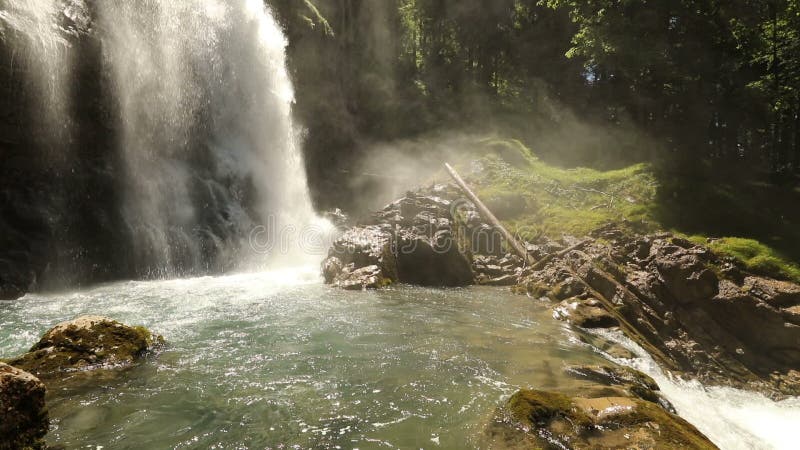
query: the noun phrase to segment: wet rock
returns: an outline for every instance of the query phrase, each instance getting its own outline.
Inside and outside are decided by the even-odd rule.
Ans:
[[[0,301],[5,300],[16,300],[22,297],[26,294],[26,290],[21,287],[22,286],[11,284],[5,284],[0,287]]]
[[[591,382],[602,386],[615,388],[617,390],[598,389],[594,387],[587,390],[589,394],[583,396],[595,397],[613,395],[622,395],[626,397],[633,397],[656,403],[666,410],[674,414],[675,410],[669,401],[661,395],[659,386],[650,376],[631,368],[619,366],[573,366],[565,367],[565,373],[574,378]]]
[[[600,302],[595,299],[582,300],[577,298],[573,298],[562,302],[552,310],[554,318],[564,321],[576,326],[584,328],[611,328],[619,325],[618,320],[605,309],[601,306]]]
[[[341,209],[337,208],[329,211],[323,212],[322,217],[326,219],[338,229],[343,231],[347,229],[350,221],[348,217]]]
[[[0,259],[0,301],[7,300],[16,300],[24,296],[28,291],[31,285],[34,284],[35,277],[33,273],[26,273],[20,270],[20,264]]]
[[[454,199],[458,198],[456,192],[447,186],[435,186],[431,189],[409,193],[372,215],[367,224],[348,229],[333,245],[322,269],[326,282],[354,290],[359,286],[370,288],[384,286],[392,282],[398,282],[426,286],[466,286],[475,282],[472,264],[472,254],[456,238],[459,227],[479,227],[483,225],[482,221],[472,215],[474,207],[470,205],[454,205]],[[473,223],[468,226],[462,217],[471,217]],[[381,270],[375,273],[374,266]],[[453,213],[458,214],[457,221]]]
[[[561,393],[532,390],[521,390],[512,396],[487,431],[488,438],[494,443],[507,448],[560,448],[583,449],[674,448],[713,449],[718,448],[689,423],[652,402],[631,397],[572,397]]]
[[[9,365],[22,369],[46,381],[70,371],[117,367],[128,365],[134,362],[155,346],[163,343],[163,338],[153,334],[143,327],[130,327],[107,317],[97,316],[83,316],[59,324],[50,330],[25,354],[7,361]]]
[[[344,264],[342,262],[339,258],[335,256],[331,256],[324,260],[322,264],[322,268],[323,276],[325,280],[326,284],[332,284],[336,279],[342,272],[344,268]]]
[[[336,286],[346,290],[357,290],[378,289],[386,286],[392,283],[392,281],[384,277],[382,269],[378,265],[373,265],[353,270],[352,265],[341,272],[335,279],[334,283]]]
[[[386,227],[376,226],[368,226],[351,228],[335,241],[329,252],[329,257],[322,263],[322,270],[326,283],[335,284],[341,287],[349,286],[349,289],[355,289],[355,286],[374,286],[367,278],[374,274],[381,281],[378,285],[385,285],[398,279],[396,267],[396,260],[393,250],[393,237]],[[368,267],[372,269],[359,272],[357,270]],[[379,269],[379,273],[372,273],[375,266]]]
[[[0,362],[0,449],[45,449],[43,439],[48,431],[49,419],[45,403],[46,388],[42,382],[31,374]]]

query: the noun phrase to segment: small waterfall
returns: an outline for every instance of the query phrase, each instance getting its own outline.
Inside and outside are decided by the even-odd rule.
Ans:
[[[124,242],[110,242],[116,262],[133,276],[162,277],[257,268],[282,259],[283,264],[299,256],[296,245],[279,245],[289,227],[296,237],[301,228],[315,221],[290,108],[294,96],[285,61],[286,38],[262,0],[152,0],[130,1],[57,0],[6,0],[0,8],[0,37],[17,53],[31,60],[26,65],[41,101],[31,109],[56,131],[53,140],[68,164],[78,167],[95,164],[88,173],[112,173],[114,196],[120,204],[95,206],[107,210],[97,222],[108,228]],[[103,113],[103,122],[82,120],[112,133],[112,148],[103,148],[103,164],[70,157],[70,149],[92,146],[93,142],[72,142],[72,123],[80,120],[81,109],[70,106],[78,100]],[[87,60],[96,61],[92,68],[103,88],[87,89],[82,81]],[[88,60],[83,53],[88,47],[99,54]],[[82,137],[99,135],[84,126]],[[67,207],[58,214],[71,215]]]

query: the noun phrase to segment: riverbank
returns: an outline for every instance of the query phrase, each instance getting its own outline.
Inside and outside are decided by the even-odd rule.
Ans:
[[[395,282],[449,287],[476,284],[513,287],[513,291],[550,304],[555,317],[585,329],[616,329],[647,351],[663,370],[675,376],[709,385],[750,390],[778,400],[800,394],[800,286],[796,282],[797,265],[767,245],[744,238],[713,238],[667,230],[657,221],[659,186],[654,174],[644,165],[608,172],[557,169],[539,161],[518,143],[485,141],[488,154],[470,162],[465,174],[480,196],[526,247],[528,262],[498,244],[499,236],[455,186],[436,183],[409,193],[346,230],[332,248],[322,268],[327,282],[345,289],[383,288]],[[463,274],[469,268],[473,276]]]

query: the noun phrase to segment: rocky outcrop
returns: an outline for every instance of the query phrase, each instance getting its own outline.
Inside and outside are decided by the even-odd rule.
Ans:
[[[84,316],[57,325],[46,333],[37,344],[32,347],[28,353],[6,361],[10,365],[26,371],[48,381],[68,372],[127,366],[139,359],[155,346],[163,343],[163,338],[155,335],[143,327],[130,327],[107,317],[97,316]]]
[[[0,362],[0,450],[35,449],[45,449],[43,439],[48,431],[49,421],[48,413],[45,403],[46,388],[42,382],[31,374]]]
[[[381,287],[396,282],[425,286],[454,287],[474,284],[477,274],[480,284],[499,285],[510,285],[516,282],[519,260],[507,255],[502,257],[492,256],[500,250],[500,245],[491,229],[480,217],[471,203],[462,200],[456,187],[441,185],[408,194],[377,212],[362,224],[347,230],[333,245],[322,267],[326,282],[348,289],[371,288]]]
[[[560,448],[583,449],[601,448],[609,449],[648,448],[677,449],[681,448],[716,449],[715,445],[689,423],[675,415],[670,405],[661,398],[657,384],[647,376],[629,368],[597,366],[574,366],[565,368],[567,374],[585,382],[582,386],[566,392],[543,391],[524,389],[513,395],[503,408],[499,409],[486,431],[487,446],[506,448]]]
[[[602,240],[593,241],[582,249],[561,254],[535,270],[525,270],[515,291],[558,302],[554,309],[554,316],[582,327],[617,327],[643,347],[668,370],[696,377],[707,383],[729,385],[754,389],[776,397],[800,394],[800,285],[750,275],[733,260],[719,257],[705,247],[668,234],[643,236],[610,227],[594,233]]]

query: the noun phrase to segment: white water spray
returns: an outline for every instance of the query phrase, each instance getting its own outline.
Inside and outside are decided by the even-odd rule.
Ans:
[[[696,381],[681,380],[664,372],[647,352],[619,332],[600,330],[596,333],[610,340],[618,342],[633,352],[637,357],[631,360],[616,359],[619,364],[628,365],[649,375],[657,382],[662,392],[675,407],[679,415],[694,425],[723,450],[748,450],[757,449],[788,450],[797,448],[794,425],[800,424],[800,398],[791,398],[781,401],[774,401],[760,394],[727,387],[707,387]]]
[[[16,44],[9,63],[11,70],[26,70],[30,81],[37,93],[33,99],[36,104],[37,113],[30,119],[38,123],[45,132],[39,137],[50,149],[48,156],[52,162],[64,162],[67,157],[64,151],[63,143],[69,140],[69,101],[67,89],[71,62],[70,44],[68,38],[78,32],[77,27],[85,23],[86,18],[80,14],[78,7],[83,5],[81,0],[71,2],[51,0],[5,0],[0,9],[0,39],[12,41]]]
[[[282,265],[302,254],[293,243],[282,242],[291,226],[296,234],[314,219],[291,112],[294,93],[286,68],[285,36],[262,0],[161,0],[85,2],[81,0],[7,0],[0,12],[0,31],[4,37],[13,33],[14,43],[31,61],[27,65],[37,79],[37,89],[43,93],[42,109],[50,126],[68,128],[70,121],[69,101],[72,96],[94,95],[107,105],[109,126],[115,134],[118,166],[113,169],[119,184],[121,205],[108,205],[120,212],[130,241],[128,263],[139,276],[170,276],[262,267],[282,256]],[[108,99],[100,92],[74,92],[80,80],[68,82],[82,55],[74,42],[100,42],[91,48],[102,48],[99,70]],[[261,226],[261,248],[253,250],[250,236]]]

